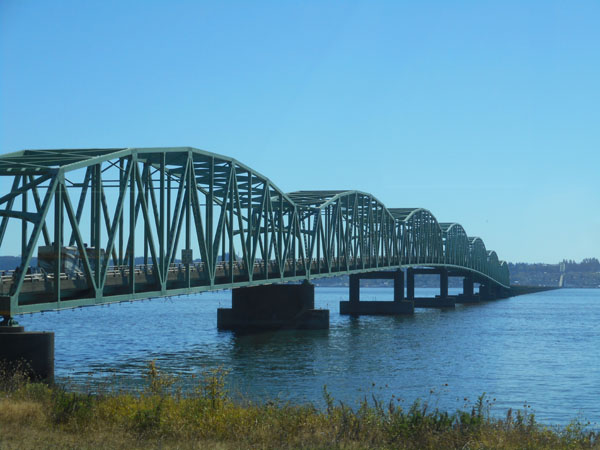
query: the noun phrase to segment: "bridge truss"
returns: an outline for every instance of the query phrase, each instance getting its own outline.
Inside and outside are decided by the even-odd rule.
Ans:
[[[482,282],[509,288],[508,266],[477,237],[469,237],[458,223],[439,223],[430,211],[420,208],[388,208],[369,193],[357,191],[302,191],[285,194],[266,177],[231,158],[190,147],[54,150],[27,150],[0,156],[0,178],[8,179],[12,189],[0,197],[0,255],[20,235],[21,265],[3,275],[0,285],[0,315],[7,317],[23,313],[212,290],[417,266],[446,267]]]

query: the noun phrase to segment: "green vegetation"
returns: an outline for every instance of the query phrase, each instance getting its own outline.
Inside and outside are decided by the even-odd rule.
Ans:
[[[599,435],[585,430],[585,426],[576,421],[564,428],[548,428],[537,423],[533,415],[524,411],[510,412],[502,419],[489,417],[489,404],[483,394],[470,410],[452,414],[430,409],[426,403],[415,402],[407,411],[400,408],[394,398],[385,404],[374,398],[370,401],[365,400],[355,409],[334,400],[324,387],[325,408],[320,410],[311,405],[278,404],[270,402],[262,404],[233,402],[225,389],[225,372],[217,370],[209,371],[195,378],[195,391],[184,395],[177,387],[177,378],[163,374],[151,362],[146,375],[146,385],[135,393],[106,388],[99,391],[71,392],[62,387],[27,382],[22,376],[3,376],[0,386],[0,448],[219,448],[339,448],[343,449],[376,448],[436,449],[441,448],[504,448],[509,449],[534,448],[600,448]]]

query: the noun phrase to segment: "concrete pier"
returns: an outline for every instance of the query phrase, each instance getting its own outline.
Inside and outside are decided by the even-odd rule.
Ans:
[[[455,308],[455,298],[448,295],[448,270],[444,268],[416,268],[418,269],[409,268],[407,271],[407,296],[409,300],[413,299],[415,308]],[[414,287],[415,283],[414,278],[416,274],[427,275],[440,275],[440,295],[430,298],[415,298]]]
[[[469,276],[465,276],[463,279],[463,293],[456,296],[455,299],[455,303],[464,304],[472,304],[481,302],[479,295],[474,293],[474,282],[473,278]]]
[[[54,332],[26,332],[23,327],[6,325],[0,325],[0,364],[9,371],[13,370],[22,371],[32,380],[53,383],[54,379]]]
[[[387,315],[410,314],[414,314],[414,305],[412,301],[408,301],[404,299],[404,273],[400,269],[395,271],[370,272],[359,274],[351,274],[349,278],[349,291],[350,297],[349,301],[340,301],[340,314],[347,315]],[[394,280],[394,288],[393,301],[360,301],[360,279],[390,279]]]
[[[329,329],[329,310],[320,310],[314,309],[314,286],[306,281],[301,284],[278,284],[232,289],[232,308],[219,308],[217,312],[217,328],[221,330],[248,330],[271,329]]]

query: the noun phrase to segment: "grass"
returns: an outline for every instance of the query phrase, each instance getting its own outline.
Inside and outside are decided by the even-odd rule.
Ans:
[[[51,386],[29,382],[23,376],[2,374],[0,385],[0,449],[45,448],[182,448],[207,448],[226,449],[249,448],[323,448],[355,449],[366,448],[399,449],[433,449],[446,448],[467,449],[500,448],[504,449],[541,448],[600,448],[600,437],[576,420],[566,427],[546,427],[536,422],[533,415],[523,411],[509,411],[504,418],[491,418],[484,395],[468,410],[451,414],[437,410],[430,410],[426,403],[415,402],[407,411],[399,407],[394,399],[384,404],[376,399],[364,400],[356,409],[335,401],[324,387],[325,409],[320,409],[308,404],[234,402],[225,389],[226,372],[219,370],[209,371],[194,379],[196,388],[192,392],[184,394],[177,387],[177,379],[162,373],[152,362],[147,369],[145,387],[135,392],[106,388],[99,392],[70,391],[58,385]]]

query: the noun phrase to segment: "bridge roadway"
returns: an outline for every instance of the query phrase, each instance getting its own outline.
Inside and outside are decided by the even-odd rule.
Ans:
[[[0,175],[11,188],[0,197],[0,256],[17,252],[20,245],[21,263],[15,270],[2,276],[0,286],[0,312],[5,326],[13,323],[13,317],[19,314],[232,288],[237,305],[255,296],[291,295],[290,288],[278,288],[278,284],[350,274],[352,287],[367,273],[396,280],[397,303],[413,300],[414,271],[428,270],[440,276],[440,298],[447,298],[447,275],[464,276],[464,297],[473,297],[473,283],[480,283],[483,296],[507,295],[509,284],[508,266],[476,236],[470,236],[458,222],[439,222],[431,212],[422,208],[388,208],[371,194],[355,190],[282,192],[271,180],[234,159],[189,147],[46,150],[26,150],[0,156]],[[349,292],[352,313],[361,313],[355,290]],[[274,302],[265,300],[269,306],[287,303],[286,297]],[[403,299],[405,277],[409,299]],[[271,287],[252,291],[263,284]],[[366,313],[377,312],[374,305]]]

